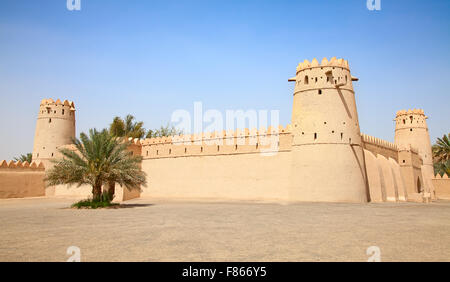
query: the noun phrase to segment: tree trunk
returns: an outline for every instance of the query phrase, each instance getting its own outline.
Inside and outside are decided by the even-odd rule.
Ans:
[[[115,181],[112,181],[108,182],[108,191],[109,199],[112,201],[114,197],[115,191]]]
[[[99,201],[101,198],[102,189],[101,188],[101,182],[96,182],[94,186],[93,187],[92,191],[93,195],[93,200],[95,201]]]

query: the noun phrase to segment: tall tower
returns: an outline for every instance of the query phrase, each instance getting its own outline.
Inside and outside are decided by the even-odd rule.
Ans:
[[[59,146],[70,144],[75,136],[75,108],[73,102],[65,100],[62,103],[59,99],[55,101],[52,99],[43,99],[40,104],[35,134],[33,152],[33,160],[37,161],[38,160],[43,162],[45,167],[48,168],[51,164],[49,160],[57,156]]]
[[[298,65],[295,78],[288,79],[295,82],[292,116],[292,131],[293,135],[292,152],[292,177],[293,181],[290,193],[291,200],[308,201],[315,201],[368,202],[368,197],[365,164],[354,90],[351,82],[359,79],[351,76],[347,60],[332,58],[329,62],[325,57],[320,64],[315,58],[311,63],[306,60]]]
[[[425,191],[431,193],[432,198],[435,198],[434,188],[431,180],[434,176],[433,159],[430,138],[426,119],[428,118],[422,109],[402,110],[397,112],[395,120],[396,124],[395,133],[395,142],[397,146],[402,147],[410,145],[418,150],[419,156],[423,159],[422,174]]]

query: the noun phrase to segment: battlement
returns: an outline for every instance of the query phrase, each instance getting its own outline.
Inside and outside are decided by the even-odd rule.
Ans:
[[[66,100],[62,101],[59,99],[58,99],[55,102],[52,98],[46,99],[41,100],[40,106],[51,105],[62,105],[67,106],[72,108],[76,108],[75,107],[74,103],[75,102]]]
[[[329,62],[325,56],[319,64],[318,59],[314,58],[311,63],[306,59],[302,62],[298,64],[297,68],[297,72],[307,69],[317,67],[339,67],[349,69],[349,65],[347,60],[342,59],[342,58],[338,59],[335,57],[331,58]]]
[[[284,126],[256,129],[242,129],[217,132],[208,132],[197,134],[189,134],[166,137],[151,138],[142,140],[133,140],[134,143],[140,143],[142,147],[141,155],[145,158],[164,158],[179,157],[202,156],[225,155],[262,152],[263,153],[271,152],[286,151],[291,149],[292,141],[290,125]]]
[[[446,175],[448,174],[444,174],[442,177],[440,174],[436,174],[434,177],[434,179],[448,179],[450,178]]]
[[[427,118],[424,113],[424,110],[422,109],[410,109],[406,110],[401,110],[397,111],[396,116],[398,117],[408,115],[421,115],[426,117]]]
[[[12,160],[8,162],[5,160],[1,160],[0,163],[0,169],[5,169],[30,170],[37,170],[37,171],[41,170],[45,170],[44,164],[42,162],[38,161],[31,161],[33,162],[29,163],[26,161],[22,163],[21,161],[16,161],[18,162],[12,161]]]
[[[370,143],[378,146],[387,148],[393,150],[398,150],[397,145],[393,143],[379,138],[364,134],[361,134],[362,140],[365,143]]]
[[[244,137],[248,137],[253,136],[253,137],[270,135],[283,134],[291,134],[291,126],[287,125],[286,127],[280,126],[276,128],[271,126],[267,128],[262,128],[258,129],[254,128],[250,130],[247,128],[243,129],[231,130],[224,130],[220,132],[207,132],[196,134],[186,134],[164,137],[149,138],[142,140],[129,140],[135,142],[139,142],[143,145],[156,144],[175,143],[192,142],[198,142],[202,143],[206,141],[213,141],[219,139],[235,138]]]

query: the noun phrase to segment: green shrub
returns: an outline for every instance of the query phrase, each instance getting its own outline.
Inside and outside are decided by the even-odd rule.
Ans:
[[[112,203],[113,198],[112,200],[110,197],[109,193],[102,193],[101,197],[98,199],[93,199],[91,198],[79,201],[79,202],[73,204],[72,207],[80,209],[81,208],[89,208],[93,209],[110,207],[120,205],[117,203]]]

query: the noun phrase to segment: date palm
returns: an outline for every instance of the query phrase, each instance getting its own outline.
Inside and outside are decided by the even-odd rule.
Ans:
[[[444,135],[443,138],[437,138],[436,144],[432,147],[433,152],[433,156],[435,160],[435,162],[445,162],[449,160],[450,160],[450,143],[449,138],[450,140],[450,134],[446,135]]]
[[[110,126],[110,133],[114,136],[120,137],[143,138],[145,134],[145,129],[143,126],[143,122],[136,122],[134,121],[135,117],[129,114],[123,119],[119,117],[115,117],[112,122]]]
[[[140,185],[146,185],[146,178],[145,174],[140,168],[141,156],[133,156],[127,149],[129,143],[110,134],[107,130],[99,131],[95,129],[91,129],[87,135],[81,132],[80,139],[73,139],[74,149],[63,148],[59,150],[64,157],[53,161],[54,165],[47,173],[45,180],[47,186],[64,184],[80,186],[86,184],[92,186],[93,200],[100,200],[102,193],[102,186],[106,184],[117,183],[129,189],[140,189]]]
[[[28,153],[25,155],[20,155],[20,157],[18,157],[14,158],[14,161],[21,161],[22,163],[26,161],[26,162],[31,163],[32,161],[32,153]]]
[[[154,130],[149,130],[147,133],[146,138],[163,137],[165,137],[177,135],[184,133],[182,132],[184,131],[178,130],[172,125],[171,127],[168,123],[166,126],[161,126],[160,129]]]

